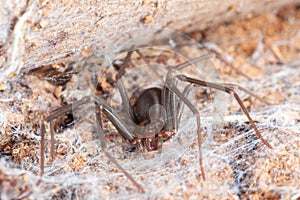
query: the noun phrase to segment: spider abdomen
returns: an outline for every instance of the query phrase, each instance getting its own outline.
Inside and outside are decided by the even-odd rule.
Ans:
[[[143,91],[136,97],[135,102],[132,107],[133,113],[136,119],[136,123],[143,126],[148,125],[151,121],[152,120],[160,120],[163,114],[163,108],[161,104],[161,97],[162,89],[158,88],[150,88]]]

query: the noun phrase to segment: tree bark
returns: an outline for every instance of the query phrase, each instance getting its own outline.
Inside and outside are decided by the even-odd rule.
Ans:
[[[14,1],[6,0],[0,6],[0,56],[1,72],[0,81],[2,81],[7,77],[46,65],[67,62],[83,56],[87,56],[94,52],[101,52],[109,47],[120,35],[133,30],[148,27],[157,27],[161,29],[167,28],[181,32],[186,32],[203,29],[213,25],[239,17],[244,17],[250,14],[254,14],[281,7],[288,4],[299,3],[299,0],[276,0],[236,1],[232,0],[186,1],[177,0],[173,1],[159,0],[129,1],[92,1],[84,0],[70,1],[66,0],[62,1]],[[153,39],[151,33],[140,40],[144,43]]]

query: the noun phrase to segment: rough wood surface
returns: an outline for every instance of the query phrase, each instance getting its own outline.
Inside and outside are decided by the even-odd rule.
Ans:
[[[10,79],[0,84],[0,200],[21,199],[233,199],[299,199],[300,195],[300,116],[300,53],[300,6],[290,6],[277,11],[267,12],[259,15],[236,20],[200,31],[189,33],[189,37],[197,41],[201,38],[201,43],[222,56],[214,58],[209,63],[201,62],[196,68],[199,73],[213,71],[220,76],[219,82],[235,83],[246,88],[265,100],[269,101],[273,105],[266,105],[238,90],[238,92],[264,138],[273,146],[269,150],[255,135],[237,103],[228,95],[217,97],[214,91],[203,88],[194,87],[188,98],[201,112],[201,125],[205,139],[203,145],[203,158],[206,177],[205,182],[201,177],[199,170],[195,115],[187,109],[180,121],[180,129],[174,137],[164,143],[162,152],[154,152],[154,158],[144,158],[142,152],[123,152],[123,143],[120,136],[110,123],[105,122],[108,150],[147,192],[142,194],[132,183],[107,157],[100,148],[100,141],[95,131],[96,122],[86,116],[94,113],[94,109],[80,109],[73,113],[75,118],[67,114],[56,119],[55,150],[56,156],[53,163],[50,158],[50,143],[49,122],[47,125],[46,148],[41,151],[41,132],[40,124],[42,116],[49,116],[51,111],[63,105],[75,95],[88,95],[88,84],[94,83],[95,77],[84,68],[80,73],[69,73],[69,78],[62,81],[52,72],[59,68],[59,64],[48,66],[48,73],[38,77],[32,73],[25,74],[19,79]],[[156,81],[153,73],[148,73],[143,59],[140,63],[126,73],[127,77],[124,83],[127,89],[132,92],[140,87],[146,80],[148,86]],[[92,84],[90,88],[98,90],[91,93],[107,97],[110,104],[116,106],[113,96],[119,93],[113,90],[114,78],[117,70],[109,70],[97,77],[101,84],[96,87]],[[154,61],[161,67],[157,72],[163,73],[166,66],[174,66],[183,59],[172,51],[167,51],[151,57],[149,52],[147,59]],[[204,50],[191,45],[181,45],[182,52],[188,52],[192,59]],[[42,151],[46,154],[45,175],[40,177],[40,160]],[[242,73],[238,73],[227,65],[237,66]],[[211,109],[213,105],[222,108],[221,110]],[[133,56],[132,61],[138,63],[139,59]],[[76,116],[85,118],[78,121]],[[135,83],[130,88],[128,83]],[[122,113],[122,107],[117,109]],[[250,77],[246,79],[243,74]]]
[[[184,1],[178,0],[174,1],[156,0],[130,1],[89,1],[85,0],[69,1],[49,1],[45,0],[41,1],[28,1],[30,0],[15,1],[5,0],[0,6],[0,58],[1,72],[0,81],[19,73],[42,66],[57,63],[61,63],[72,60],[76,58],[88,55],[92,52],[101,52],[117,38],[125,32],[139,28],[152,27],[167,28],[185,32],[195,30],[203,29],[209,26],[235,18],[247,15],[250,13],[257,13],[299,2],[299,0],[284,0],[240,1],[229,0],[223,1],[218,0],[202,1]],[[149,37],[144,39],[143,42],[153,39]]]

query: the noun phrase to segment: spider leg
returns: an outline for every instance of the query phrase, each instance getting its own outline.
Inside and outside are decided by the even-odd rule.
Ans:
[[[54,141],[55,143],[54,138],[54,123],[52,119],[50,122],[50,131],[51,143],[50,152],[51,158],[51,162],[53,162],[55,157],[54,146]]]
[[[130,102],[127,91],[126,90],[122,80],[120,78],[116,84],[117,87],[120,93],[122,100],[122,104],[124,108],[126,113],[130,116],[132,120],[136,122],[139,120],[137,120],[135,115],[133,113],[132,109],[130,105]]]
[[[103,99],[101,97],[95,96],[94,99],[96,105],[101,106],[103,107],[102,111],[108,118],[119,132],[122,137],[124,138],[132,141],[136,136],[137,135],[134,135],[131,129],[118,114],[116,110],[114,109]]]
[[[122,64],[117,68],[118,72],[116,76],[116,81],[118,81],[126,72],[126,66],[127,68],[129,61],[130,63],[131,56],[134,51],[129,51],[126,56]]]
[[[203,55],[188,61],[176,66],[174,69],[176,70],[180,70],[184,68],[193,64],[195,64],[202,61],[212,57],[212,55],[210,54],[205,54]]]
[[[191,83],[199,85],[206,87],[213,88],[218,90],[223,91],[233,96],[236,100],[242,109],[244,113],[247,117],[251,125],[259,139],[268,147],[271,148],[271,146],[262,136],[260,132],[257,128],[247,109],[244,105],[238,94],[235,91],[233,87],[237,85],[227,84],[220,84],[208,82],[192,78],[188,77],[184,75],[178,75],[175,77],[182,81]],[[245,91],[245,89],[242,90]]]
[[[162,92],[162,102],[164,109],[165,107],[166,115],[165,124],[164,129],[171,132],[174,128],[176,131],[178,127],[177,112],[177,101],[175,93],[171,90],[168,87],[164,86]]]
[[[44,173],[44,169],[45,155],[44,151],[45,145],[45,132],[46,134],[45,127],[45,123],[43,120],[41,123],[41,142],[40,151],[41,149],[40,156],[40,175],[41,177]],[[54,126],[53,121],[50,121],[50,129],[51,143],[50,152],[51,158],[51,162],[53,162],[55,157],[54,146],[54,130],[53,132]]]
[[[40,155],[40,175],[41,177],[44,173],[44,164],[45,154],[44,156],[45,152],[44,154],[45,140],[45,126],[44,119],[42,119],[41,122],[41,137],[40,152],[41,150]]]
[[[130,106],[130,101],[128,95],[127,90],[126,90],[122,80],[121,81],[122,76],[126,73],[126,68],[129,64],[134,66],[134,65],[131,61],[131,57],[134,52],[134,50],[128,52],[123,62],[119,67],[118,72],[116,76],[116,85],[120,93],[122,100],[122,104],[125,109],[125,111],[131,118],[135,122],[137,122],[136,116],[134,115],[132,110]],[[141,57],[139,50],[135,50]],[[145,60],[143,57],[142,58]]]
[[[237,89],[242,91],[248,94],[249,95],[254,97],[260,101],[266,104],[267,105],[271,105],[273,104],[263,99],[254,93],[248,90],[247,89],[235,84],[227,83],[225,83],[222,85],[230,88],[233,90],[236,90]]]
[[[101,112],[103,112],[105,114],[109,113],[108,112],[104,110],[110,109],[112,108],[108,108],[105,104],[106,108],[101,104],[104,103],[98,100],[100,99],[96,99],[95,104],[96,102],[96,111],[97,127],[97,131],[99,135],[101,146],[102,151],[103,151],[110,161],[114,163],[117,168],[124,173],[127,178],[143,193],[145,192],[142,186],[136,182],[134,178],[121,166],[118,162],[106,149],[107,147],[105,135],[103,130],[101,116]],[[114,124],[117,120],[116,121],[117,116],[106,115],[112,122],[117,129],[120,129],[120,124]]]
[[[170,131],[178,129],[178,122],[181,117],[183,107],[183,103],[187,105],[192,111],[196,117],[197,121],[197,132],[198,138],[199,156],[199,160],[200,168],[203,179],[205,179],[205,176],[202,159],[202,135],[200,129],[200,115],[199,111],[195,108],[185,96],[189,93],[190,89],[190,85],[186,87],[183,92],[179,91],[176,86],[176,82],[171,75],[173,71],[171,69],[167,76],[165,85],[162,92],[162,103],[166,111],[165,130]],[[179,70],[184,68],[192,64],[194,64],[203,60],[210,58],[211,56],[210,54],[206,54],[199,57],[179,65],[173,69]],[[177,96],[180,100],[178,102]]]
[[[62,115],[71,111],[79,108],[80,106],[85,104],[91,102],[92,98],[92,96],[87,96],[80,100],[74,102],[74,103],[66,105],[57,109],[53,110],[51,114],[47,117],[42,120],[41,125],[41,174],[45,173],[44,172],[44,158],[45,136],[45,122],[50,123],[51,145],[50,151],[51,157],[51,161],[53,161],[55,156],[54,147],[54,125],[53,120]],[[127,126],[124,126],[125,123],[123,121],[117,114],[116,116],[116,111],[109,106],[103,99],[99,97],[95,97],[95,100],[99,103],[100,103],[106,107],[106,114],[109,115],[112,122],[120,132],[121,136],[127,139],[131,140],[135,137],[134,136]]]
[[[210,54],[205,54],[201,56],[193,59],[187,62],[181,64],[174,67],[174,70],[181,70],[189,66],[197,63],[210,58],[213,56]],[[180,121],[182,115],[183,109],[183,105],[185,104],[181,101],[178,101],[178,106],[177,104],[178,109],[177,116],[178,121]],[[188,84],[184,89],[182,93],[183,96],[187,97],[190,91],[191,91],[192,85],[193,84]],[[175,81],[174,82],[175,84]]]
[[[91,96],[88,96],[84,98],[71,104],[61,107],[52,111],[52,113],[47,117],[41,120],[41,142],[40,147],[41,151],[40,156],[40,175],[41,177],[44,173],[45,153],[44,154],[45,142],[45,132],[46,134],[45,126],[45,122],[48,123],[50,123],[50,129],[51,145],[50,150],[51,158],[51,162],[53,161],[55,157],[54,146],[54,124],[53,120],[62,115],[71,111],[73,110],[71,109],[77,109],[79,106],[84,104],[90,101]]]
[[[184,103],[182,101],[178,101],[178,106],[177,104],[178,110],[177,117],[178,121],[181,121],[181,115],[182,117]],[[184,88],[183,93],[182,91],[183,96],[187,97],[193,86],[194,85],[190,84],[188,85]]]
[[[135,49],[135,50],[142,60],[149,66],[152,64],[148,61],[147,61],[145,57],[139,49]],[[161,75],[156,71],[158,70],[154,70],[151,66],[150,70],[151,69],[153,73],[155,73],[157,77],[160,77],[160,79],[163,79],[162,75]]]
[[[199,159],[200,169],[202,176],[202,177],[205,181],[205,176],[203,164],[202,146],[202,142],[203,140],[201,131],[200,120],[200,114],[199,112],[192,104],[183,94],[183,93],[179,91],[174,82],[174,77],[173,79],[172,74],[173,70],[170,70],[167,75],[166,82],[166,87],[168,87],[172,92],[176,94],[176,95],[181,101],[187,105],[196,117],[197,125],[198,146],[199,150]],[[190,64],[189,62],[188,64]]]
[[[51,160],[55,159],[54,158],[54,127],[53,120],[65,113],[72,111],[72,109],[76,109],[80,106],[84,104],[88,103],[94,100],[96,106],[97,126],[97,130],[99,134],[102,149],[105,154],[117,167],[120,170],[127,176],[140,191],[144,193],[143,189],[133,178],[117,161],[106,149],[106,139],[102,127],[102,122],[100,113],[100,109],[101,108],[97,109],[98,106],[103,107],[103,113],[111,120],[114,125],[119,131],[122,137],[126,139],[133,140],[135,136],[131,132],[122,120],[117,114],[115,110],[108,105],[102,98],[98,97],[87,96],[80,100],[73,103],[54,110],[51,115],[41,120],[41,147],[40,170],[41,168],[40,176],[44,175],[44,169],[45,155],[44,151],[45,145],[45,122],[50,122],[51,142]]]
[[[76,101],[71,104],[69,104],[59,108],[53,110],[49,116],[44,119],[45,122],[49,122],[54,119],[55,119],[60,116],[69,112],[73,110],[71,109],[76,109],[80,106],[90,102],[91,100],[91,96],[86,96],[80,100]]]

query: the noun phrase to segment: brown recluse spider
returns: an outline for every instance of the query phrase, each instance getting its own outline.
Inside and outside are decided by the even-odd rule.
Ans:
[[[58,117],[72,111],[72,109],[77,109],[82,105],[90,102],[95,103],[97,131],[99,135],[102,150],[111,162],[115,164],[117,168],[123,172],[141,192],[145,192],[143,188],[118,162],[106,149],[106,139],[102,124],[101,114],[104,114],[115,127],[125,142],[131,145],[135,149],[145,152],[161,150],[163,142],[172,137],[177,131],[181,115],[182,107],[185,104],[192,111],[196,118],[199,155],[199,164],[202,177],[205,180],[205,175],[202,160],[202,135],[200,129],[200,113],[186,97],[191,85],[201,86],[223,91],[233,96],[236,100],[249,121],[257,136],[267,147],[271,148],[271,145],[263,138],[261,134],[239,96],[234,90],[237,89],[245,92],[265,102],[264,100],[251,92],[239,86],[233,84],[213,83],[204,81],[181,75],[172,75],[177,70],[181,70],[188,66],[209,58],[209,54],[204,55],[179,65],[169,70],[164,83],[161,87],[149,87],[133,94],[131,98],[128,97],[127,92],[120,78],[124,75],[126,66],[130,63],[130,57],[133,51],[130,51],[127,55],[123,62],[119,67],[116,85],[121,95],[123,105],[125,109],[125,113],[131,122],[126,124],[124,120],[101,96],[87,96],[77,101],[72,104],[66,105],[52,111],[50,115],[42,120],[41,125],[41,157],[40,161],[41,167],[41,176],[44,172],[44,157],[45,135],[45,122],[50,123],[51,145],[51,160],[54,161],[54,120]],[[177,87],[176,80],[178,80],[189,83],[182,93]],[[134,50],[139,54],[138,50]]]

